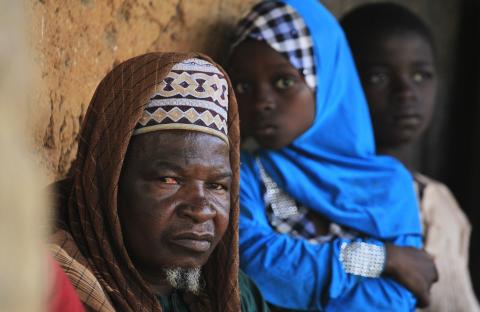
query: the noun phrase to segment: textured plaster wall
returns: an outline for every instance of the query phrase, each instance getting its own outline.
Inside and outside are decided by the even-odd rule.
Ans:
[[[27,0],[27,10],[30,20],[30,33],[41,77],[41,84],[34,94],[36,108],[30,116],[35,145],[51,180],[62,177],[66,174],[76,153],[77,136],[83,116],[96,86],[104,75],[116,64],[132,56],[151,51],[185,51],[192,50],[204,52],[214,57],[222,56],[232,27],[256,0],[64,0]],[[405,0],[400,2],[406,4],[419,13],[434,27],[441,46],[439,51],[442,76],[450,70],[451,48],[456,35],[457,5],[455,0],[436,1],[428,0]],[[338,16],[359,4],[372,1],[358,0],[327,0],[323,2]],[[442,95],[447,98],[448,88]]]
[[[200,51],[215,56],[219,56],[219,51],[224,49],[231,27],[252,4],[253,0],[157,0],[153,1],[137,0],[29,0],[27,9],[31,20],[31,39],[37,54],[37,62],[41,75],[41,86],[35,92],[36,110],[32,112],[32,130],[37,150],[43,160],[42,165],[46,168],[51,180],[65,176],[76,153],[77,136],[81,122],[95,88],[104,75],[116,64],[133,56],[151,51]]]

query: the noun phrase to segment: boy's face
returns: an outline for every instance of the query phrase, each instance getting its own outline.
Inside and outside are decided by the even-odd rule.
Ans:
[[[245,137],[253,136],[262,147],[272,149],[278,149],[286,146],[310,127],[315,117],[315,106],[314,93],[307,85],[303,77],[296,68],[292,66],[286,58],[263,42],[247,40],[236,47],[231,57],[228,68],[229,74],[232,79],[239,105],[242,134]]]
[[[433,111],[436,91],[436,75],[432,48],[424,38],[417,34],[408,33],[384,36],[363,48],[356,58],[362,82],[370,109],[377,146],[382,147],[390,147],[405,144],[418,137],[428,125]]]

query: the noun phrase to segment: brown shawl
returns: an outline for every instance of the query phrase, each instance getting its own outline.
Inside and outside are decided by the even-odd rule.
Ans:
[[[144,107],[155,88],[169,72],[172,66],[180,61],[195,57],[214,63],[211,59],[201,54],[159,53],[149,53],[128,60],[115,67],[99,84],[91,101],[80,133],[77,158],[72,171],[72,178],[69,184],[63,184],[62,201],[59,205],[59,223],[52,240],[52,250],[72,281],[85,305],[93,311],[162,311],[159,303],[150,289],[133,265],[124,245],[117,209],[117,198],[118,184],[123,162],[134,128],[142,114]],[[238,283],[238,222],[239,206],[238,199],[239,167],[239,123],[237,106],[231,84],[227,77],[229,88],[229,105],[228,118],[231,168],[233,172],[233,182],[231,190],[231,200],[230,221],[227,231],[204,267],[206,290],[203,299],[196,298],[193,305],[202,310],[208,305],[208,310],[221,312],[240,311]],[[217,65],[227,78],[226,73]]]

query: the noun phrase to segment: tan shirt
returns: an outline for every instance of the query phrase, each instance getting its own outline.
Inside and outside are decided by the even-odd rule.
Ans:
[[[444,184],[419,174],[415,174],[415,183],[420,199],[421,216],[425,238],[425,249],[434,257],[439,275],[439,281],[433,285],[431,292],[431,307],[418,311],[451,312],[471,312],[480,311],[480,307],[473,291],[468,268],[468,257],[471,226],[467,218],[460,208],[452,194]]]

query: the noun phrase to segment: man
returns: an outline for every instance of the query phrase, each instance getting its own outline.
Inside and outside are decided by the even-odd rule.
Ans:
[[[226,73],[203,56],[195,54],[149,53],[129,60],[117,66],[100,83],[90,104],[79,138],[79,148],[72,179],[58,184],[59,220],[52,247],[56,258],[68,274],[86,307],[93,311],[245,311],[263,311],[266,307],[254,285],[242,274],[238,272],[238,205],[239,157],[238,153],[239,135],[236,102]]]

